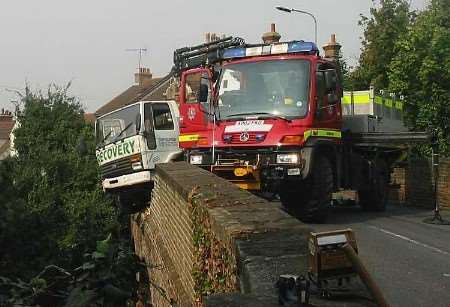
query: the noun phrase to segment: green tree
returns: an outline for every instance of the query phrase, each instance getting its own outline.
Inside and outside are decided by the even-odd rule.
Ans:
[[[359,23],[364,29],[361,52],[358,64],[351,74],[349,79],[351,89],[356,90],[362,90],[367,89],[372,85],[379,89],[387,88],[388,82],[387,69],[394,55],[394,44],[407,30],[407,28],[414,16],[414,13],[410,12],[409,1],[403,0],[380,0],[380,4],[378,7],[375,0],[373,0],[373,6],[370,11],[370,17],[362,15]]]
[[[343,55],[342,49],[340,49],[337,55],[336,61],[338,65],[343,88],[344,90],[351,89],[350,78],[350,68],[346,60]]]
[[[51,87],[46,94],[40,92],[34,93],[27,89],[22,98],[22,111],[18,118],[20,126],[15,132],[15,148],[18,155],[0,164],[0,244],[0,269],[2,275],[31,276],[48,264],[55,264],[70,268],[82,261],[82,255],[95,246],[95,241],[105,236],[115,225],[115,211],[100,189],[97,165],[94,150],[93,127],[85,123],[81,106],[77,100],[67,94],[68,87],[64,88]],[[88,154],[82,156],[77,149],[80,139],[84,139],[87,145]]]
[[[397,43],[395,47],[396,55],[391,62],[389,71],[390,90],[405,95],[405,118],[407,125],[416,130],[436,130],[441,152],[450,155],[450,4],[448,0],[432,0],[428,8],[420,13],[408,32]]]

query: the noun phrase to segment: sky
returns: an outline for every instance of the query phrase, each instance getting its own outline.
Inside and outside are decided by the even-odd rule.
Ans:
[[[138,66],[138,54],[125,49],[148,48],[142,58],[142,66],[149,67],[154,76],[163,76],[171,69],[173,49],[204,42],[205,32],[211,32],[242,37],[249,43],[259,43],[263,33],[269,31],[271,23],[276,23],[277,30],[282,36],[281,40],[300,39],[314,41],[314,25],[311,16],[296,13],[288,14],[273,9],[278,5],[307,11],[315,15],[318,25],[318,45],[322,47],[329,39],[331,34],[335,32],[337,40],[342,46],[343,55],[351,64],[355,64],[359,55],[362,30],[357,24],[360,14],[369,15],[372,0],[316,0],[312,1],[290,0],[229,0],[225,1],[203,0],[167,0],[163,1],[145,0],[79,0],[75,1],[59,0],[0,0],[0,108],[13,109],[11,101],[19,100],[15,91],[21,91],[27,83],[32,89],[46,89],[51,83],[63,86],[71,82],[70,93],[79,98],[86,111],[93,112],[134,83],[134,75]],[[429,0],[411,0],[412,8],[423,9]]]

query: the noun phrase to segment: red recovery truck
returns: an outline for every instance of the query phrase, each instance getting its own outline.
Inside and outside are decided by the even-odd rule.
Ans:
[[[300,41],[279,42],[249,45],[241,39],[229,37],[214,42],[176,50],[174,55],[175,71],[179,73],[180,147],[184,149],[186,159],[190,164],[197,165],[233,182],[243,189],[258,192],[271,192],[279,195],[283,206],[306,221],[324,221],[331,206],[332,193],[341,190],[358,190],[360,204],[363,209],[381,211],[386,207],[390,168],[404,154],[408,143],[427,140],[426,134],[407,132],[402,125],[383,125],[383,117],[376,114],[343,114],[341,99],[343,92],[338,68],[334,62],[321,57],[315,43]]]

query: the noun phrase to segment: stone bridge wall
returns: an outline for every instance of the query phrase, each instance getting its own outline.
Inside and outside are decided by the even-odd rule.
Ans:
[[[264,301],[276,304],[276,293],[274,285],[280,274],[304,272],[306,268],[307,241],[306,237],[310,230],[307,226],[282,211],[275,205],[259,198],[208,172],[183,162],[168,164],[159,164],[156,169],[156,178],[151,203],[145,211],[132,217],[131,225],[137,254],[147,262],[153,306],[170,306],[171,300],[179,306],[202,305],[209,300],[208,306],[215,306],[237,300],[254,301],[255,306],[259,306],[260,299],[265,297]],[[230,293],[230,296],[220,296],[211,294]]]
[[[434,193],[433,184],[434,180],[432,175],[431,160],[425,159],[412,159],[403,167],[395,168],[391,176],[392,188],[390,197],[393,202],[403,203],[412,206],[434,209]],[[437,199],[442,209],[450,210],[450,158],[442,158],[441,156],[439,166],[439,175],[437,189],[438,187]]]

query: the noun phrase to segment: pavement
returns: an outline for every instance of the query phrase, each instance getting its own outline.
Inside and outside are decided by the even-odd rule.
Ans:
[[[351,228],[355,233],[361,258],[384,294],[387,301],[393,306],[405,307],[426,306],[443,306],[450,307],[450,225],[433,225],[423,223],[423,219],[432,215],[430,210],[408,208],[397,205],[390,205],[384,213],[373,213],[363,212],[358,206],[334,207],[326,224],[310,224],[317,231],[321,231]],[[450,215],[448,211],[444,216],[450,221]]]

